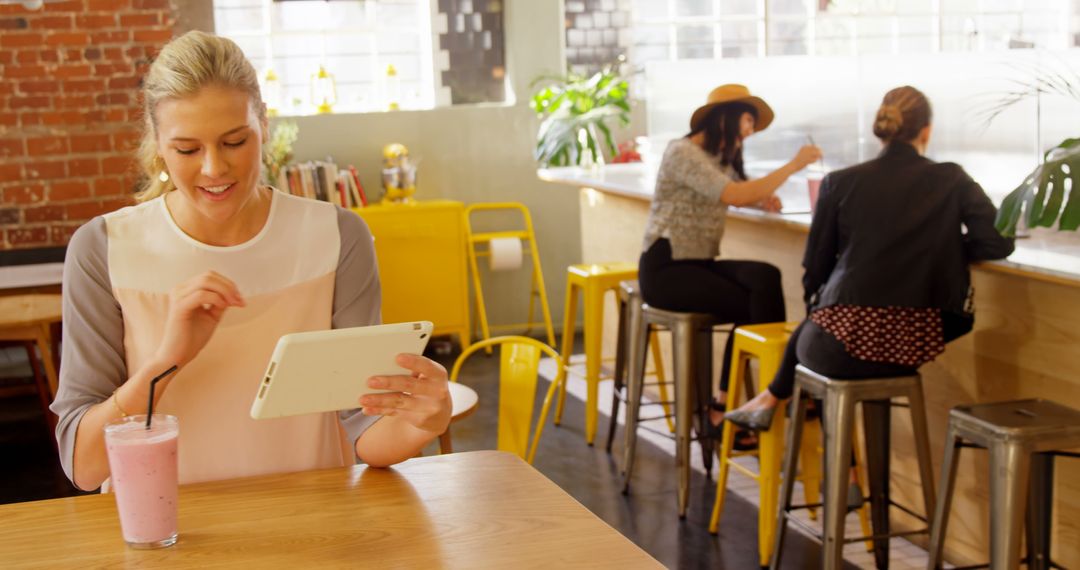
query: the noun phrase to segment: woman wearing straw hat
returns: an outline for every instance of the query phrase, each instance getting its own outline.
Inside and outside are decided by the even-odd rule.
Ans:
[[[743,143],[746,137],[769,126],[775,116],[772,108],[743,85],[725,84],[710,91],[707,102],[692,113],[689,134],[670,143],[660,164],[639,264],[639,279],[644,301],[658,308],[676,311],[710,313],[723,322],[742,324],[785,321],[785,309],[779,270],[770,264],[756,261],[718,259],[728,206],[755,206],[776,212],[780,205],[773,193],[793,174],[821,158],[821,151],[813,145],[803,146],[790,161],[764,177],[749,181],[743,167]],[[717,435],[725,403],[729,364],[724,358],[719,396],[712,406],[710,435]],[[728,351],[733,339],[729,336]]]

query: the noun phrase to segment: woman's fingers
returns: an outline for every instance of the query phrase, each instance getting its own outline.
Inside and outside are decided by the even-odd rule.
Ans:
[[[397,364],[409,370],[415,374],[419,374],[432,379],[440,379],[444,380],[448,377],[446,370],[443,366],[436,362],[423,356],[403,353],[397,355],[396,360]]]
[[[413,413],[423,416],[428,416],[438,411],[441,407],[432,399],[397,392],[392,393],[368,394],[360,398],[360,404],[365,414],[370,415],[396,415],[404,413]]]
[[[174,292],[174,296],[180,298],[185,297],[194,292],[204,290],[212,291],[218,294],[233,306],[245,306],[245,302],[235,283],[223,276],[212,271],[208,271],[179,285]]]
[[[209,310],[214,309],[222,311],[230,306],[229,301],[225,299],[222,295],[214,291],[206,290],[199,290],[190,293],[178,300],[178,308],[186,312],[193,311],[197,309],[204,309]]]

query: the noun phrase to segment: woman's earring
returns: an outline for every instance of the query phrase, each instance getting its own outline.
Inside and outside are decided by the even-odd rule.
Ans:
[[[160,171],[159,172],[158,178],[161,183],[165,183],[169,181],[169,175],[165,167],[166,166],[164,160],[159,156],[154,158],[154,166],[158,167]]]
[[[168,182],[170,178],[168,173],[163,169],[159,174],[158,178],[160,182],[164,183]]]

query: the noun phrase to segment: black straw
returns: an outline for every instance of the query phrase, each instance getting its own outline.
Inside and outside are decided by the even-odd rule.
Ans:
[[[152,379],[150,386],[146,419],[146,429],[149,430],[151,426],[152,412],[153,412],[154,394],[155,388],[157,383],[174,372],[179,368],[176,364],[169,368],[169,369]]]

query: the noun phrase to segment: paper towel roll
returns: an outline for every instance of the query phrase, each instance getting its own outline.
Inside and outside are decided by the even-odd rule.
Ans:
[[[523,248],[522,241],[518,238],[495,238],[490,240],[490,247],[489,268],[493,271],[500,271],[521,268],[523,259]]]

